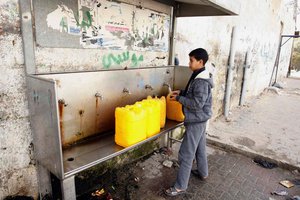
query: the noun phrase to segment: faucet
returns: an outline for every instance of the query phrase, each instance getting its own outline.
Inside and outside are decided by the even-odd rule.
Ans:
[[[146,86],[145,84],[145,89],[148,89],[153,90],[153,87],[151,85],[147,84]]]
[[[124,88],[123,91],[124,94],[126,94],[130,95],[131,93],[128,88]]]
[[[58,103],[64,106],[65,107],[68,105],[65,101],[64,99],[60,99],[59,98]]]
[[[163,86],[169,87],[168,88],[169,93],[173,92],[172,91],[170,84],[169,84],[165,82],[164,81]]]
[[[100,92],[96,92],[95,97],[101,99],[99,100],[103,100],[103,96]]]

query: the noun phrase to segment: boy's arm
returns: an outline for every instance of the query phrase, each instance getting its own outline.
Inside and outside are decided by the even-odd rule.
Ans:
[[[208,97],[208,91],[209,83],[205,82],[207,81],[202,81],[198,80],[197,81],[195,84],[195,86],[192,92],[193,92],[193,96],[190,98],[185,97],[180,95],[176,97],[176,100],[180,102],[183,106],[188,108],[189,109],[195,110],[198,109],[203,108],[204,105]]]

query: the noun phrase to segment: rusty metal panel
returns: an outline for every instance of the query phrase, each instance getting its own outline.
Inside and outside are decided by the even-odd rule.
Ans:
[[[30,115],[30,120],[33,133],[35,158],[39,161],[38,162],[58,177],[63,178],[64,171],[63,173],[62,151],[60,137],[60,131],[58,127],[58,114],[57,112],[58,108],[56,94],[55,82],[50,80],[45,79],[32,76],[28,76],[27,79],[28,92],[28,96]]]
[[[180,90],[185,89],[186,84],[187,84],[190,77],[192,73],[192,72],[189,67],[183,66],[175,66],[174,69],[174,88],[171,88],[175,90]]]
[[[58,74],[38,75],[41,77],[54,80],[57,86],[57,96],[58,100],[60,129],[62,146],[67,147],[85,138],[96,135],[103,134],[114,129],[114,111],[117,106],[123,106],[128,104],[132,104],[137,101],[147,97],[147,95],[166,95],[169,89],[163,86],[164,82],[173,86],[174,67],[163,67],[161,68],[153,68],[137,69],[123,70],[71,73]]]

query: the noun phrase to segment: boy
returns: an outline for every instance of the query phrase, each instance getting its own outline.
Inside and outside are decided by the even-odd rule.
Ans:
[[[189,67],[193,72],[185,89],[181,91],[173,91],[170,99],[178,101],[183,105],[183,111],[185,116],[184,123],[186,129],[182,143],[179,152],[178,159],[180,165],[175,185],[164,191],[167,196],[176,196],[185,193],[188,185],[189,178],[191,173],[202,180],[205,180],[208,176],[208,168],[206,150],[206,123],[212,114],[212,98],[211,89],[213,86],[213,82],[210,77],[210,73],[205,69],[205,64],[208,59],[208,55],[205,49],[199,48],[189,52],[190,63],[189,61]],[[193,159],[195,158],[197,162],[197,170],[192,170]]]

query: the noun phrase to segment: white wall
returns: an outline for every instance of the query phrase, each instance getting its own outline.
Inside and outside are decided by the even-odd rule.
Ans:
[[[235,69],[232,92],[231,103],[231,107],[238,105],[240,96],[243,73],[243,64],[245,60],[245,55],[248,49],[251,51],[251,66],[246,97],[248,97],[260,94],[264,88],[268,86],[275,61],[279,40],[281,26],[280,22],[283,21],[283,30],[282,34],[294,34],[293,5],[288,1],[252,0],[242,1],[240,13],[238,16],[208,17],[182,18],[178,18],[177,29],[177,38],[175,51],[178,55],[180,61],[180,65],[188,65],[188,53],[195,48],[203,47],[208,51],[210,57],[209,61],[216,66],[215,73],[215,80],[216,86],[214,90],[214,115],[215,117],[222,113],[225,90],[228,57],[229,57],[232,27],[236,26],[236,40]],[[279,71],[279,76],[282,77],[286,75],[288,68],[292,42],[290,41],[282,47]]]

